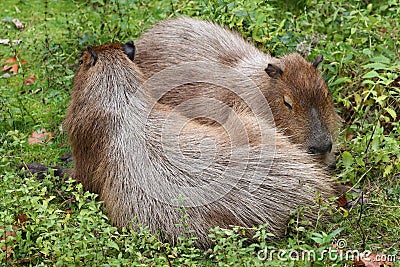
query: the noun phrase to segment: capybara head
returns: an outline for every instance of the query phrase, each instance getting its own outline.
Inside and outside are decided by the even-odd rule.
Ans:
[[[118,62],[126,62],[126,60],[120,60],[121,57],[128,58],[133,61],[135,54],[135,46],[132,40],[123,45],[117,44],[110,44],[91,47],[90,46],[83,52],[81,57],[79,61],[79,68],[76,73],[74,78],[75,88],[78,87],[76,83],[81,81],[84,76],[88,77],[92,80],[92,75],[86,74],[92,66],[93,68],[99,60],[99,53],[100,57],[104,58],[106,63],[99,63],[102,64],[108,64],[111,62],[117,63]],[[98,72],[99,70],[98,68],[93,72]],[[100,58],[100,62],[102,61]]]
[[[323,160],[329,165],[334,165],[334,160],[333,147],[340,120],[334,108],[328,86],[317,70],[318,65],[322,62],[322,56],[318,56],[314,62],[308,62],[298,54],[290,54],[281,58],[281,64],[277,65],[273,64],[269,64],[265,69],[270,78],[274,90],[264,92],[266,98],[271,100],[269,103],[274,114],[274,118],[276,123],[293,142],[303,145],[308,152],[316,155]]]
[[[126,99],[124,92],[135,90],[142,82],[142,78],[132,61],[135,53],[135,47],[132,41],[123,45],[117,44],[111,44],[89,47],[83,52],[79,62],[80,66],[76,72],[74,79],[74,86],[72,92],[71,102],[64,122],[64,126],[68,133],[75,162],[74,171],[74,178],[82,182],[86,189],[99,193],[102,188],[103,179],[93,177],[100,176],[102,172],[97,170],[101,166],[100,162],[105,158],[105,149],[110,142],[113,129],[109,125],[118,115],[119,107]]]

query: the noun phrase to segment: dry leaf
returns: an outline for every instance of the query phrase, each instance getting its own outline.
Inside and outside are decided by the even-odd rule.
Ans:
[[[16,221],[22,224],[23,223],[27,221],[29,221],[29,219],[26,214],[21,213],[23,214],[18,214],[16,218]]]
[[[44,143],[48,142],[52,140],[54,136],[54,133],[52,132],[46,132],[46,129],[42,129],[38,131],[34,131],[32,134],[32,135],[33,136],[28,138],[28,143],[31,145],[35,144]]]
[[[15,56],[11,58],[8,58],[6,59],[6,63],[15,63],[10,65],[6,65],[3,67],[3,71],[7,71],[10,70],[13,74],[17,74],[18,72],[19,67],[17,58],[19,58],[19,55]],[[20,62],[21,64],[25,64],[26,62],[25,60],[21,60]]]
[[[17,28],[21,30],[23,30],[25,27],[21,22],[19,19],[16,18],[12,20],[12,21]]]
[[[13,56],[15,57],[9,58],[6,59],[6,63],[13,63],[17,62],[17,56]]]
[[[0,236],[0,240],[4,240],[9,236],[16,236],[16,232],[14,231],[10,231],[7,230],[6,229],[5,234]],[[16,226],[12,226],[13,228],[13,230],[16,230],[20,228]],[[0,227],[0,229],[4,230],[5,229],[4,227]]]
[[[1,249],[2,251],[6,251],[7,252],[6,257],[8,259],[10,259],[12,254],[14,253],[12,246],[6,246],[8,247],[2,246],[1,245]]]
[[[25,80],[24,84],[27,85],[32,85],[34,83],[35,79],[35,77],[33,73],[30,77]]]
[[[386,261],[386,259],[391,258],[384,254],[379,254],[371,253],[366,257],[354,259],[354,266],[376,267],[387,266],[394,266],[394,263],[389,261]]]
[[[365,264],[358,258],[354,260],[353,261],[353,266],[365,266]]]
[[[2,69],[4,70],[8,70],[12,72],[13,74],[17,74],[18,72],[19,67],[18,64],[14,64],[10,66],[6,66]]]
[[[344,194],[336,200],[338,208],[339,207],[345,207],[347,205],[348,201],[345,194]]]
[[[5,240],[10,236],[16,236],[16,232],[14,232],[20,228],[16,226],[12,226],[13,230],[14,231],[10,231],[6,230],[4,235],[1,235],[0,237],[0,241]],[[8,260],[14,252],[12,246],[7,246],[7,247],[3,245],[0,248],[2,251],[6,251],[6,256]],[[4,227],[0,227],[0,229],[5,230],[5,228]],[[15,245],[15,242],[14,243]]]

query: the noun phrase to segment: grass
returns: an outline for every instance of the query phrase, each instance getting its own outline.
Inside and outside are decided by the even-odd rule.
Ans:
[[[1,64],[6,65],[6,59],[18,56],[19,72],[9,77],[3,75],[0,81],[0,181],[0,261],[3,266],[224,266],[253,266],[262,265],[285,266],[350,266],[351,262],[341,259],[292,260],[286,261],[257,259],[259,250],[287,249],[311,250],[320,255],[337,240],[346,240],[348,249],[370,250],[400,257],[400,188],[399,184],[400,166],[399,116],[400,112],[400,56],[399,52],[400,4],[395,0],[379,1],[319,1],[315,0],[293,1],[233,1],[221,0],[179,1],[175,0],[149,1],[107,0],[75,1],[17,1],[3,0],[0,4],[0,39],[23,40],[19,45],[0,45]],[[89,45],[135,40],[148,28],[159,20],[182,15],[199,17],[220,23],[238,31],[261,49],[276,56],[298,50],[311,59],[321,53],[325,59],[321,70],[330,87],[337,110],[344,122],[340,136],[340,152],[336,174],[338,181],[349,182],[366,193],[369,201],[349,211],[342,209],[332,222],[314,227],[302,227],[297,217],[293,216],[286,238],[273,242],[265,242],[268,234],[262,226],[257,233],[259,243],[248,244],[241,238],[240,231],[225,231],[217,228],[212,231],[217,245],[210,251],[201,251],[191,246],[193,240],[185,239],[176,247],[163,243],[143,229],[139,231],[118,231],[111,226],[96,196],[83,190],[79,184],[49,175],[42,178],[24,178],[16,168],[22,163],[37,162],[48,165],[61,164],[58,158],[70,150],[66,135],[61,128],[68,104],[73,75],[80,52]],[[29,145],[28,139],[34,131],[42,129],[54,133],[54,139],[44,144]],[[25,30],[18,30],[11,21],[15,17],[25,24]],[[35,83],[29,86],[23,83],[31,74],[35,74]]]

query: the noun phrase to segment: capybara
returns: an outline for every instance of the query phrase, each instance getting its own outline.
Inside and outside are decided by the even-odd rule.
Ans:
[[[298,54],[294,53],[279,58],[275,58],[262,52],[254,46],[243,39],[240,35],[213,23],[192,18],[177,18],[160,22],[151,29],[144,33],[136,45],[138,49],[136,63],[143,73],[146,79],[159,72],[172,66],[187,62],[207,62],[211,68],[214,64],[223,64],[232,68],[252,79],[258,87],[255,91],[260,90],[269,103],[276,126],[293,142],[302,146],[305,150],[323,160],[326,164],[334,166],[335,158],[334,154],[335,136],[339,126],[339,117],[335,111],[327,84],[318,72],[317,67],[322,60],[322,55],[310,63]],[[189,99],[201,96],[217,99],[226,103],[230,106],[242,106],[247,100],[237,95],[228,88],[206,83],[200,81],[187,83],[173,88],[162,96],[159,102],[167,105],[176,106]]]
[[[82,54],[79,68],[75,75],[71,101],[65,121],[74,159],[73,177],[81,182],[86,190],[98,193],[113,224],[119,227],[135,227],[138,223],[147,226],[153,232],[158,232],[161,238],[174,244],[186,230],[192,230],[189,234],[197,237],[196,245],[206,248],[213,244],[208,229],[217,226],[228,228],[234,225],[248,228],[247,234],[251,236],[250,228],[262,224],[268,224],[267,230],[280,237],[285,231],[291,212],[303,205],[311,208],[307,214],[311,219],[317,217],[315,198],[319,195],[323,199],[335,195],[335,184],[310,155],[291,143],[288,138],[277,131],[270,119],[257,118],[250,114],[231,112],[229,118],[218,126],[203,124],[172,111],[170,106],[155,103],[144,88],[156,82],[145,83],[140,69],[136,66],[135,49],[133,41],[123,45],[112,44],[90,47]],[[246,129],[259,129],[255,132],[260,141],[250,147],[247,140],[255,133],[246,133]]]

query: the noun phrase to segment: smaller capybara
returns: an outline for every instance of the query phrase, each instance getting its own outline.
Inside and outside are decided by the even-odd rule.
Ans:
[[[246,41],[239,35],[213,23],[191,18],[178,18],[160,22],[151,29],[144,33],[137,44],[138,51],[136,63],[143,73],[146,79],[159,72],[170,67],[186,62],[195,62],[200,61],[209,63],[209,69],[218,64],[223,64],[232,68],[252,79],[258,87],[254,92],[260,90],[267,100],[277,126],[292,142],[302,145],[305,150],[316,155],[329,165],[334,164],[335,159],[334,155],[335,135],[339,126],[339,117],[335,111],[327,85],[317,70],[318,64],[322,61],[322,57],[318,57],[314,62],[309,62],[296,53],[290,54],[278,59],[264,53]],[[220,100],[225,102],[230,106],[241,105],[248,100],[231,91],[229,87],[201,82],[189,82],[172,89],[161,97],[160,102],[167,105],[176,106],[189,99],[201,96]]]
[[[141,72],[134,63],[135,49],[133,41],[123,45],[111,44],[92,47],[83,52],[75,77],[71,100],[65,122],[74,158],[73,177],[81,182],[86,190],[98,193],[113,224],[119,227],[135,227],[138,223],[147,226],[153,232],[158,232],[161,238],[174,244],[189,229],[189,234],[197,237],[197,245],[206,248],[213,244],[208,234],[211,227],[229,228],[235,225],[248,228],[247,235],[251,236],[251,228],[261,224],[268,224],[267,230],[281,237],[285,231],[291,212],[304,205],[311,207],[307,215],[312,219],[317,217],[315,198],[319,195],[322,199],[335,195],[335,184],[311,156],[289,142],[288,138],[277,132],[271,121],[256,118],[245,113],[232,112],[227,120],[218,127],[199,123],[171,110],[170,106],[154,103],[148,95]],[[255,134],[260,140],[257,145],[249,146],[249,140]],[[258,131],[246,133],[246,129],[259,129]]]

